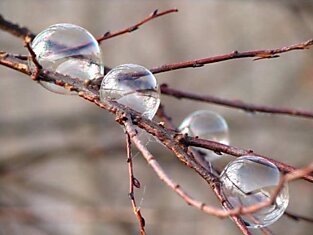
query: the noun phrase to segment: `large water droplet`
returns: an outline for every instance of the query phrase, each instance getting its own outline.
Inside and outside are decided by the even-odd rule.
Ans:
[[[43,69],[77,78],[83,81],[86,80],[91,80],[104,76],[104,70],[101,55],[101,50],[96,40],[88,31],[81,27],[76,25],[63,23],[61,24],[52,25],[37,35],[32,42],[31,46],[36,55],[38,62],[42,65]],[[40,84],[47,89],[53,92],[63,94],[70,94],[70,91],[51,83],[40,81]],[[35,67],[30,58],[29,63],[32,72],[35,72]]]
[[[109,99],[117,101],[119,103],[129,107],[140,113],[145,117],[149,119],[152,119],[156,113],[160,103],[159,93],[159,86],[156,79],[152,73],[147,69],[142,66],[133,64],[123,64],[125,65],[120,65],[112,69],[104,78],[101,85],[100,92],[100,99],[103,101]]]
[[[251,155],[243,156],[229,163],[221,174],[220,179],[222,184],[221,188],[222,192],[233,207],[246,207],[254,205],[258,203],[267,201],[270,199],[279,183],[281,178],[281,174],[278,169],[274,164],[263,158]],[[274,204],[257,211],[254,213],[240,216],[246,223],[248,227],[255,228],[264,227],[273,223],[281,217],[288,206],[289,197],[288,187],[286,183],[276,199]]]
[[[212,111],[204,110],[201,110],[194,112],[185,118],[179,127],[180,133],[187,134],[191,136],[197,136],[201,138],[210,140],[224,144],[229,144],[229,140],[228,127],[227,123],[224,118],[220,115]],[[213,161],[221,156],[209,150],[201,148],[195,148],[203,154],[205,154],[205,159],[208,161]]]

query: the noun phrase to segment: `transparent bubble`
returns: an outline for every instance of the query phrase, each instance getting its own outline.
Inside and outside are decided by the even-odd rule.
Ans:
[[[96,40],[88,31],[81,27],[76,25],[63,23],[61,24],[52,25],[37,35],[32,42],[31,46],[36,55],[38,62],[42,65],[43,69],[77,78],[83,81],[86,80],[92,80],[104,76],[104,68],[102,63],[101,50]],[[51,83],[40,81],[40,84],[47,89],[53,92],[63,94],[70,94],[71,92],[61,87]],[[35,72],[35,66],[29,58],[29,64],[32,72]]]
[[[258,156],[246,155],[248,156],[243,156],[229,163],[221,174],[220,178],[222,185],[222,192],[230,203],[234,208],[242,206],[247,207],[262,202],[267,201],[270,199],[279,183],[281,178],[281,174],[276,166],[267,160]],[[265,227],[273,223],[281,217],[288,206],[289,198],[288,186],[286,183],[277,197],[274,204],[257,211],[254,213],[240,216],[246,223],[247,226],[253,228]]]
[[[142,66],[133,64],[125,64],[116,67],[111,70],[104,78],[101,85],[100,92],[100,99],[103,101],[107,99],[115,100],[119,103],[127,106],[141,113],[145,118],[152,119],[156,113],[160,103],[160,95],[159,86],[156,79],[152,73],[147,69]]]
[[[228,127],[227,123],[224,118],[220,115],[214,112],[206,110],[201,110],[194,112],[185,118],[179,127],[180,132],[184,134],[188,134],[190,136],[197,136],[201,138],[210,140],[224,144],[229,144],[229,140]],[[215,160],[221,156],[209,150],[201,148],[195,148],[201,153],[205,155],[205,159],[210,162]]]

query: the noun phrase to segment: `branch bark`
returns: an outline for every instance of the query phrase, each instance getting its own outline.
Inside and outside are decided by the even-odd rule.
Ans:
[[[158,9],[154,10],[149,16],[135,24],[131,26],[126,28],[112,33],[109,31],[105,33],[101,38],[100,36],[97,40],[99,44],[100,43],[105,40],[118,36],[125,34],[130,33],[138,29],[139,29],[140,26],[154,19],[164,15],[176,12],[178,12],[178,9],[170,9],[165,11],[159,12],[158,13]]]
[[[313,44],[313,38],[304,42],[285,47],[267,50],[263,50],[247,51],[241,52],[235,51],[227,54],[210,57],[181,62],[171,64],[167,64],[152,68],[149,70],[154,74],[171,71],[184,68],[194,68],[201,67],[207,64],[230,60],[242,58],[256,58],[253,60],[269,59],[276,58],[280,56],[279,54],[281,54],[292,51],[296,50],[300,50],[309,49]]]
[[[165,84],[162,84],[160,88],[162,93],[163,94],[181,99],[187,99],[209,103],[242,110],[248,112],[254,113],[258,112],[259,113],[263,113],[279,115],[286,115],[295,117],[299,117],[313,119],[313,112],[289,108],[281,107],[274,107],[263,105],[257,105],[248,103],[238,100],[230,100],[217,97],[208,95],[201,95],[193,93],[172,88]]]

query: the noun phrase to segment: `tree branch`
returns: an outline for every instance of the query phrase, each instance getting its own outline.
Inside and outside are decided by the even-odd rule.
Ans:
[[[275,160],[263,155],[256,153],[253,152],[253,150],[248,150],[242,149],[232,146],[226,145],[216,142],[199,138],[187,136],[183,136],[181,139],[182,142],[188,146],[194,146],[209,149],[215,152],[225,153],[233,156],[238,157],[246,155],[253,155],[261,157],[266,159],[274,164],[278,167],[280,171],[287,173],[297,170],[296,168],[282,162]],[[313,176],[311,175],[305,175],[304,174],[303,179],[312,183],[313,183]]]
[[[313,223],[313,218],[305,216],[299,215],[295,213],[287,211],[286,210],[284,214],[287,216],[287,217],[296,221],[303,221],[311,223]]]
[[[210,57],[199,59],[169,64],[162,65],[158,67],[151,68],[150,71],[155,74],[165,72],[171,71],[184,68],[192,68],[201,67],[207,64],[236,59],[242,58],[246,58],[251,57],[256,59],[253,60],[268,59],[275,58],[279,57],[279,54],[285,53],[290,51],[297,50],[309,49],[313,44],[313,39],[308,40],[308,41],[293,45],[275,49],[267,50],[260,50],[240,52],[236,51],[227,54]]]
[[[145,228],[144,230],[145,225],[145,221],[141,213],[141,211],[137,206],[135,198],[134,187],[140,188],[140,184],[138,180],[134,177],[133,168],[132,158],[131,149],[131,142],[130,137],[128,133],[125,133],[126,138],[127,158],[128,167],[129,175],[129,195],[132,205],[134,214],[135,214],[138,221],[140,231],[141,235],[146,235]]]
[[[32,48],[30,44],[32,39],[30,38],[32,37],[26,36],[24,40],[24,46],[26,47],[30,54],[31,59],[35,66],[35,71],[31,76],[33,80],[37,80],[38,77],[41,69],[42,69],[42,67],[38,61],[36,57],[36,55]]]
[[[183,98],[198,101],[219,105],[231,108],[240,109],[245,111],[254,113],[255,112],[273,114],[307,118],[312,119],[313,117],[313,112],[282,107],[273,107],[262,105],[249,104],[239,100],[230,100],[217,97],[208,95],[203,95],[195,94],[190,92],[178,90],[170,87],[166,84],[162,84],[160,88],[161,89],[161,93],[166,95],[175,97],[179,99]]]
[[[160,12],[159,13],[157,9],[156,10],[152,12],[149,16],[135,24],[122,30],[117,31],[112,33],[108,31],[101,37],[100,36],[97,40],[99,44],[100,43],[105,40],[121,35],[128,33],[130,33],[136,30],[142,25],[154,19],[167,14],[175,12],[178,12],[178,9],[171,9],[164,11]]]

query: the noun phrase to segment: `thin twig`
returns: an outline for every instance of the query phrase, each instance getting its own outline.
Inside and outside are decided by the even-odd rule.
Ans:
[[[311,223],[313,223],[313,218],[297,214],[292,212],[286,211],[285,211],[284,215],[288,216],[287,217],[296,221],[303,221]]]
[[[178,90],[170,87],[166,84],[162,84],[160,88],[161,89],[161,93],[166,95],[175,97],[179,99],[183,98],[198,101],[210,103],[224,106],[232,108],[240,109],[245,111],[255,113],[255,112],[273,114],[287,115],[290,116],[308,118],[313,119],[313,112],[306,111],[289,108],[279,107],[270,107],[270,106],[250,104],[242,101],[236,100],[230,100],[217,97],[208,95],[201,95],[185,91]]]
[[[227,54],[210,57],[199,59],[181,62],[171,64],[167,64],[157,67],[151,68],[150,71],[155,74],[185,68],[192,68],[201,67],[207,64],[209,64],[229,60],[235,59],[252,57],[257,59],[254,60],[265,59],[269,59],[279,57],[279,53],[280,54],[295,50],[301,50],[310,48],[313,44],[313,39],[308,40],[308,41],[293,45],[275,49],[267,50],[263,50],[249,51],[241,52],[235,51],[231,53]]]
[[[132,160],[131,147],[131,142],[130,137],[128,133],[125,133],[126,138],[127,158],[128,167],[129,175],[129,195],[132,205],[134,214],[135,214],[138,221],[140,231],[141,235],[146,235],[145,228],[144,230],[145,225],[145,221],[141,213],[141,210],[137,207],[135,197],[134,189],[134,185],[138,185],[135,187],[140,187],[140,184],[134,182],[138,182],[138,181],[134,176]]]
[[[178,12],[178,9],[169,9],[169,10],[158,12],[158,10],[153,11],[149,16],[135,24],[122,30],[117,31],[112,33],[110,32],[105,33],[101,38],[100,36],[97,40],[99,44],[100,43],[104,40],[105,40],[121,35],[128,33],[130,33],[136,30],[142,25],[154,19],[167,14],[175,12]]]
[[[35,67],[35,71],[31,76],[33,80],[37,80],[39,76],[40,72],[42,68],[42,67],[38,61],[35,53],[32,48],[30,44],[32,39],[28,36],[26,36],[24,40],[25,47],[27,48],[30,54],[32,62],[34,63]]]

